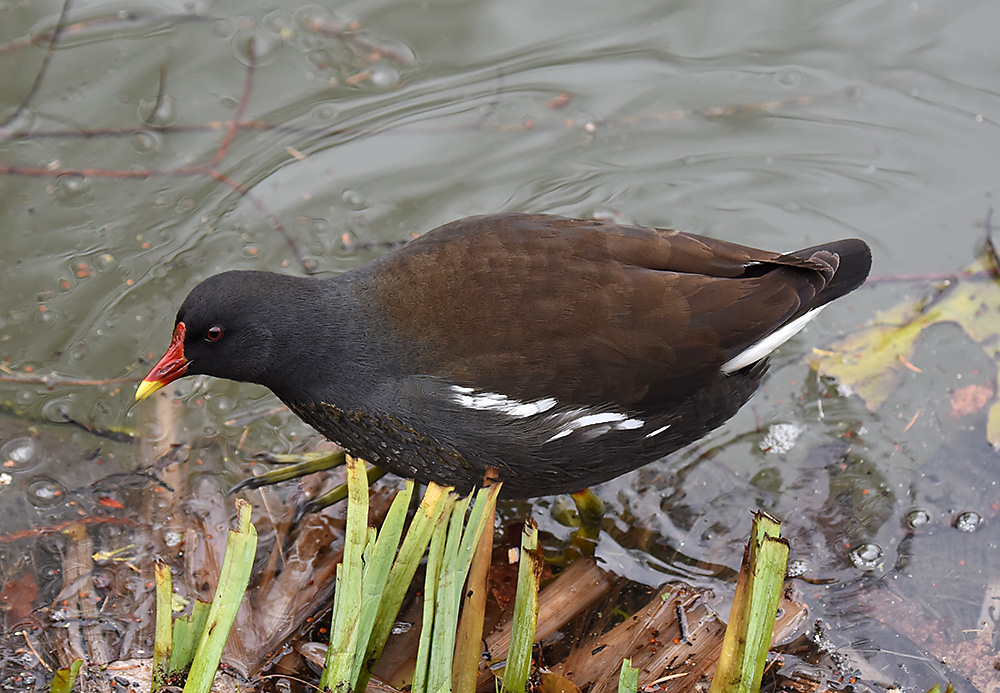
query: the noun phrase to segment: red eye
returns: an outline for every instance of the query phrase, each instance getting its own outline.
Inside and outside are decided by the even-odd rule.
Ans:
[[[219,326],[211,326],[207,331],[205,336],[206,340],[214,342],[220,340],[223,335],[223,329]]]

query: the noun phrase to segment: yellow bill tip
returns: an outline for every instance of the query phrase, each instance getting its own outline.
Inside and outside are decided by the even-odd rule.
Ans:
[[[153,380],[145,379],[139,385],[135,393],[135,401],[142,401],[166,385],[166,382]]]

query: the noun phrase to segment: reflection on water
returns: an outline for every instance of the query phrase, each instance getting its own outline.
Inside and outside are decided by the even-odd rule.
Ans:
[[[141,422],[127,378],[141,377],[165,341],[179,301],[199,279],[226,268],[339,272],[425,230],[469,213],[541,211],[677,227],[762,247],[798,247],[845,235],[859,235],[874,247],[877,276],[917,275],[911,282],[878,282],[828,309],[810,330],[780,351],[764,389],[732,422],[688,450],[597,489],[608,509],[597,551],[613,570],[648,586],[677,578],[727,593],[753,508],[782,517],[803,591],[833,648],[841,648],[870,685],[893,683],[922,691],[943,680],[965,681],[973,654],[991,658],[995,587],[996,454],[985,442],[985,409],[951,418],[949,394],[962,385],[995,383],[995,356],[944,328],[926,334],[907,381],[877,413],[809,370],[804,357],[905,298],[934,293],[921,274],[955,272],[979,253],[1000,150],[995,32],[1000,6],[987,3],[881,2],[799,6],[645,2],[580,9],[575,3],[385,3],[334,16],[328,9],[195,3],[180,16],[140,7],[76,3],[36,91],[32,89],[59,11],[44,4],[0,3],[0,230],[0,399],[25,426],[4,428],[0,456],[12,483],[0,488],[0,535],[60,522],[82,508],[128,507],[131,494],[79,495],[96,479],[134,467],[134,448],[80,430],[112,431]],[[180,429],[196,448],[226,451],[187,458],[222,487],[246,472],[243,454],[295,450],[312,434],[259,388],[194,380],[174,386],[173,424],[142,422],[139,438],[162,447]],[[532,506],[554,545],[572,532],[552,519],[550,498]],[[72,430],[73,448],[53,457],[47,437]],[[21,565],[24,544],[8,543],[2,565]],[[996,686],[980,672],[970,686]]]

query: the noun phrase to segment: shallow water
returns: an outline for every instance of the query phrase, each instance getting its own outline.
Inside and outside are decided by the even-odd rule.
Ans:
[[[178,303],[198,280],[226,268],[338,272],[385,252],[385,247],[463,215],[508,211],[551,212],[678,228],[763,247],[788,249],[855,235],[873,245],[877,281],[834,305],[778,355],[764,390],[731,422],[685,452],[597,488],[610,513],[597,553],[615,570],[648,585],[679,577],[725,593],[754,509],[765,508],[784,520],[806,599],[833,645],[849,653],[868,687],[896,684],[923,690],[946,679],[972,691],[953,653],[995,625],[997,457],[985,440],[985,408],[953,419],[949,397],[958,386],[996,382],[997,360],[947,324],[927,332],[913,361],[918,368],[875,414],[809,369],[805,357],[904,299],[932,293],[930,280],[884,281],[902,275],[958,272],[983,250],[985,220],[997,186],[1000,4],[981,2],[632,2],[357,2],[329,9],[240,2],[76,2],[51,57],[44,35],[58,23],[60,4],[0,0],[0,323],[1,401],[18,414],[0,444],[13,483],[0,489],[0,535],[50,522],[51,481],[69,493],[110,472],[96,458],[128,470],[133,448],[66,429],[67,419],[101,430],[136,425],[147,440],[170,435],[132,403],[133,384],[114,380],[142,376],[165,347]],[[260,388],[192,378],[173,389],[185,404],[172,413],[191,435],[245,451],[289,451],[311,434]],[[68,436],[82,447],[79,458],[22,451],[19,442]],[[558,538],[570,532],[551,517],[551,499],[535,503],[538,521]],[[245,468],[228,456],[211,472],[231,482]],[[778,453],[768,433],[795,437],[788,451]],[[244,123],[227,143],[227,124],[236,113]],[[321,33],[353,22],[348,36]]]

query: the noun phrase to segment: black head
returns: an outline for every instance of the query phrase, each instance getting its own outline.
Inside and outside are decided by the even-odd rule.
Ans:
[[[230,271],[210,277],[193,289],[178,310],[176,326],[184,325],[184,356],[188,362],[187,374],[201,374],[247,382],[260,382],[272,355],[273,335],[268,297],[274,292],[274,275],[270,273]]]
[[[276,335],[288,330],[292,319],[283,299],[297,288],[288,285],[304,280],[266,272],[246,271],[230,271],[210,277],[192,290],[178,311],[172,341],[166,353],[137,389],[136,398],[143,399],[167,384],[185,375],[204,374],[240,381],[267,384],[267,377],[276,358]]]

